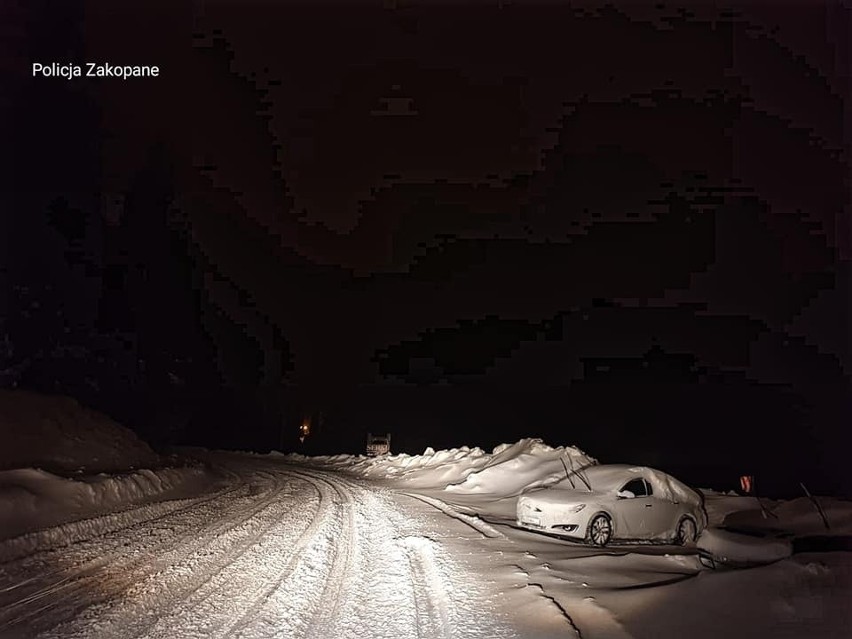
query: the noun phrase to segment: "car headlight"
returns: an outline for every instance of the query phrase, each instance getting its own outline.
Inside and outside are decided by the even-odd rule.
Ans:
[[[586,504],[580,504],[570,508],[569,512],[574,513],[578,513],[583,510],[586,506]]]

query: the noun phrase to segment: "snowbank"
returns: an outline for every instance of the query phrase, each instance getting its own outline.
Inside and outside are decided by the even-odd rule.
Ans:
[[[121,526],[150,511],[155,512],[172,507],[167,501],[196,494],[210,487],[217,477],[201,464],[163,468],[165,462],[131,431],[103,415],[82,406],[73,398],[41,395],[32,392],[0,390],[0,540],[6,540],[0,548],[0,559],[27,552],[47,540],[52,544],[65,544]]]
[[[451,485],[446,488],[450,492],[482,495],[498,498],[518,495],[522,492],[552,484],[566,477],[566,467],[570,471],[596,464],[596,460],[575,447],[552,447],[543,443],[541,439],[524,439],[514,444],[504,444],[495,448],[489,461],[482,469],[468,475],[463,482]]]
[[[118,471],[155,465],[158,461],[157,455],[131,431],[102,414],[85,408],[72,398],[59,396],[47,396],[29,392],[0,390],[0,470],[41,467],[55,472],[84,471],[89,472]]]
[[[0,471],[0,539],[6,539],[46,527],[93,516],[123,508],[174,495],[194,492],[210,483],[211,477],[203,467],[164,468],[154,471],[146,469],[122,475],[100,475],[72,479],[60,477],[34,468]]]
[[[283,456],[294,461],[320,464],[355,473],[365,478],[393,480],[396,485],[409,488],[446,490],[458,494],[473,494],[497,498],[517,495],[523,491],[553,483],[565,477],[565,468],[574,469],[597,463],[594,459],[575,447],[566,446],[552,447],[543,443],[541,439],[527,438],[512,444],[501,444],[488,453],[477,447],[463,447],[438,451],[428,448],[420,455],[388,455],[372,458],[361,456],[343,455],[319,457],[307,457],[296,454]]]
[[[753,536],[716,528],[711,528],[704,531],[697,541],[698,548],[709,554],[715,559],[724,563],[735,565],[746,565],[767,564],[792,556],[792,542],[788,538]]]
[[[818,498],[818,502],[826,515],[830,528],[826,528],[821,516],[813,502],[805,496],[787,501],[779,501],[763,500],[769,514],[765,515],[759,508],[755,507],[756,501],[752,498],[750,508],[729,513],[724,520],[724,526],[757,529],[779,529],[798,536],[834,534],[852,534],[852,501],[831,498]]]
[[[828,497],[818,497],[817,500],[828,520],[830,528],[826,528],[821,515],[813,502],[805,496],[789,500],[781,500],[757,499],[751,496],[739,496],[735,494],[712,493],[702,490],[705,496],[705,504],[710,520],[710,526],[772,531],[780,530],[799,537],[817,535],[852,535],[852,501]]]

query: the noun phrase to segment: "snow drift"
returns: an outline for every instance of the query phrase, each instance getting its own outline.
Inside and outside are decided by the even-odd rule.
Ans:
[[[792,543],[790,539],[779,537],[765,537],[757,535],[747,535],[719,528],[711,528],[704,531],[698,540],[697,547],[716,560],[727,564],[744,566],[749,565],[767,564],[790,557],[792,553]]]
[[[88,409],[69,397],[39,395],[31,392],[1,390],[0,395],[0,539],[19,538],[15,544],[4,544],[4,553],[24,549],[38,540],[23,541],[20,536],[37,531],[59,537],[53,541],[72,541],[79,530],[92,527],[94,519],[102,515],[163,500],[196,493],[209,487],[216,478],[200,464],[163,467],[166,462],[132,432],[104,415]],[[47,529],[64,524],[65,532]]]
[[[482,469],[470,474],[461,482],[446,487],[449,492],[498,497],[514,496],[523,492],[555,483],[565,478],[566,471],[571,472],[596,464],[596,460],[575,447],[552,447],[544,443],[539,439],[524,439],[514,444],[503,444],[495,448],[489,461]]]
[[[724,517],[724,525],[735,528],[761,529],[766,528],[779,529],[800,536],[834,534],[852,534],[852,505],[849,501],[835,498],[819,498],[818,501],[831,527],[826,528],[817,508],[812,501],[804,496],[792,500],[782,501],[764,500],[764,505],[770,513],[768,517],[756,506],[754,498],[743,498],[749,505],[729,513]]]
[[[49,396],[23,391],[0,390],[0,470],[38,467],[61,473],[79,471],[92,473],[124,470],[155,465],[159,457],[131,431],[104,415],[84,407],[72,398],[61,396]]]
[[[565,477],[565,469],[573,470],[598,462],[577,448],[570,446],[552,447],[535,438],[525,438],[513,444],[501,444],[488,453],[479,448],[466,446],[438,451],[428,448],[420,455],[397,454],[372,458],[348,455],[309,457],[294,454],[284,456],[294,461],[320,464],[355,473],[365,478],[391,480],[398,486],[408,488],[445,490],[459,494],[473,494],[498,498],[516,495],[526,490],[551,484]]]
[[[86,518],[129,506],[140,504],[155,498],[160,500],[186,492],[196,492],[210,483],[211,478],[203,466],[175,468],[162,468],[155,471],[145,469],[122,475],[99,475],[69,479],[60,477],[39,469],[19,469],[0,472],[0,540],[61,523]]]

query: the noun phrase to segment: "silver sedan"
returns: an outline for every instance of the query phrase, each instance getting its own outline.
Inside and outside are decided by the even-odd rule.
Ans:
[[[606,546],[611,540],[634,541],[658,541],[685,544],[694,542],[707,524],[702,495],[666,473],[646,467],[625,465],[594,465],[579,471],[566,472],[566,478],[552,486],[522,495],[517,503],[517,524],[522,527],[584,541],[597,546]]]

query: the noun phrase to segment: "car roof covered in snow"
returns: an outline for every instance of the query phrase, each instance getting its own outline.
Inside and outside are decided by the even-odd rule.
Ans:
[[[587,467],[577,473],[591,485],[592,490],[601,491],[617,490],[627,481],[633,478],[646,476],[649,469],[639,466],[624,464],[602,464]],[[582,479],[578,480],[574,478],[574,483],[583,485]]]
[[[634,478],[639,477],[645,478],[651,485],[655,495],[673,500],[694,503],[700,503],[702,499],[700,494],[673,477],[661,471],[647,467],[625,464],[603,464],[590,466],[576,472],[582,478],[573,477],[573,483],[576,488],[582,490],[586,481],[594,492],[610,492],[622,488],[624,484]],[[567,479],[560,482],[560,486],[564,488],[571,483]]]

